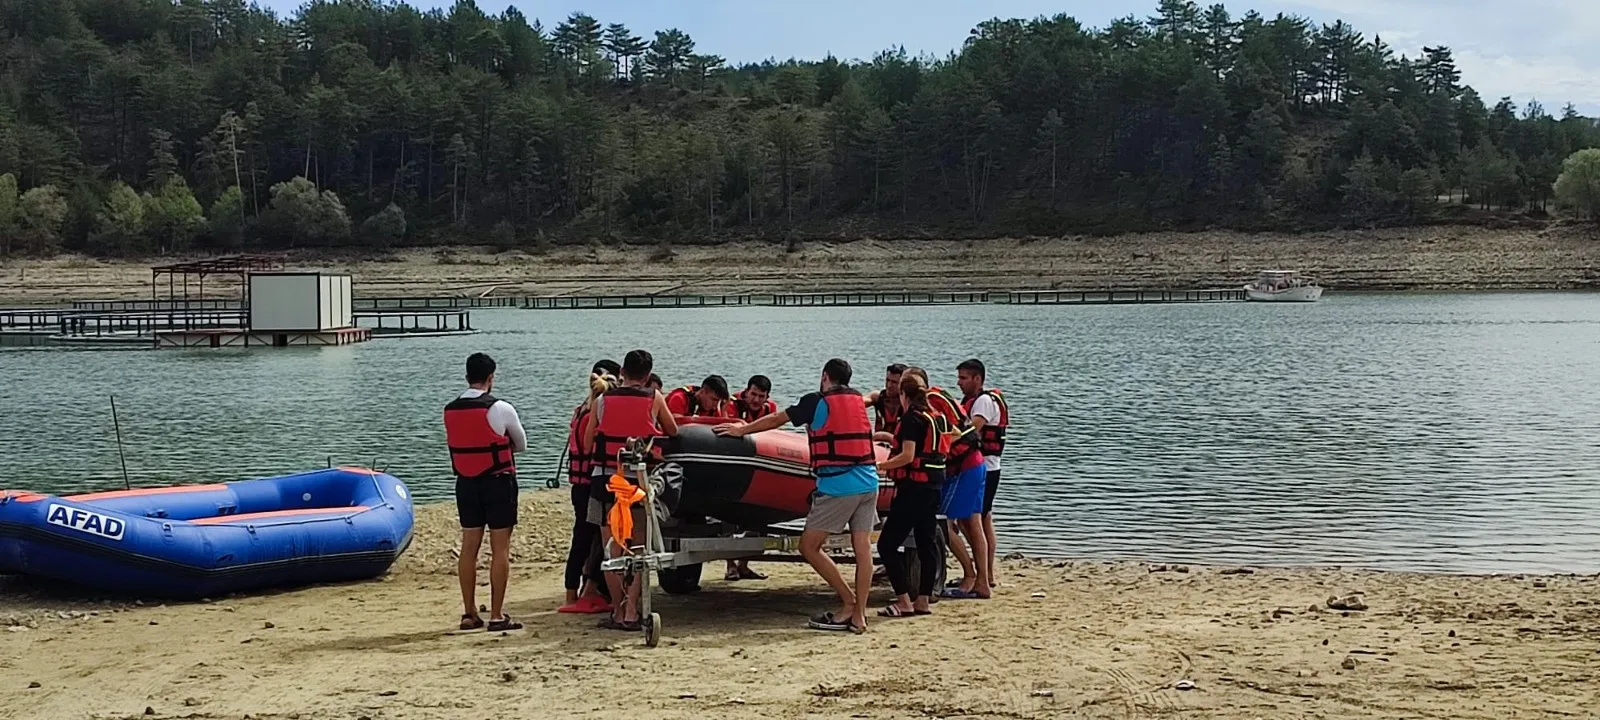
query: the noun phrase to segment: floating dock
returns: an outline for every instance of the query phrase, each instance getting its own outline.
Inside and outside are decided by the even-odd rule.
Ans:
[[[372,338],[373,330],[361,326],[315,331],[260,331],[238,328],[203,330],[179,330],[159,331],[154,334],[154,345],[158,348],[286,347],[316,347],[337,346],[363,342]]]
[[[333,327],[339,323],[312,323],[303,328],[252,332],[249,304],[238,300],[85,300],[73,302],[70,308],[32,308],[0,309],[0,346],[152,343],[160,347],[203,347],[341,345],[373,338],[461,335],[478,332],[471,324],[470,309],[493,308],[546,310],[649,309],[737,307],[860,307],[994,304],[1017,305],[1103,305],[1241,302],[1247,299],[1243,289],[1133,289],[932,292],[884,292],[582,295],[468,297],[464,296],[349,298],[349,326]]]
[[[995,304],[1037,305],[1158,304],[1245,301],[1243,289],[1192,289],[1186,290],[1108,289],[1104,290],[1060,290],[917,292],[905,291],[877,292],[685,294],[570,295],[469,297],[465,296],[354,298],[356,310],[433,310],[479,308],[513,308],[547,310],[703,308],[714,307],[854,307]]]

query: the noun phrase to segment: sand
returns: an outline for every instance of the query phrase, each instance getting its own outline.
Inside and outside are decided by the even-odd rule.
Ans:
[[[1600,243],[1589,228],[1499,230],[1446,226],[1439,227],[1327,232],[1292,236],[1227,232],[1139,234],[1100,238],[1083,237],[985,240],[857,239],[806,242],[790,254],[779,244],[742,242],[711,246],[676,246],[668,255],[653,246],[561,247],[542,255],[463,248],[407,250],[374,261],[295,255],[291,264],[353,273],[356,293],[363,296],[520,295],[581,295],[634,293],[719,294],[882,290],[1173,289],[1239,287],[1262,269],[1287,267],[1319,278],[1331,290],[1590,288],[1600,286]],[[12,259],[0,263],[0,304],[56,304],[73,299],[150,298],[150,264],[192,258],[172,257],[135,262],[64,257],[47,260]],[[237,291],[215,277],[207,283],[208,294],[237,297]]]
[[[593,617],[556,615],[565,531],[565,492],[526,492],[509,608],[528,628],[508,634],[454,632],[459,600],[452,574],[452,508],[420,507],[417,541],[387,577],[369,582],[165,605],[92,600],[19,580],[0,584],[1,718],[509,718],[513,717],[786,718],[1461,718],[1596,717],[1600,706],[1600,577],[1472,577],[1319,569],[1238,568],[1012,559],[1005,563],[996,600],[939,602],[932,617],[874,621],[864,636],[807,631],[805,617],[830,605],[822,586],[801,565],[757,564],[771,579],[728,583],[710,566],[701,594],[657,597],[666,636],[660,648],[643,648],[637,635],[594,629]],[[1363,611],[1329,610],[1329,597],[1355,595],[1369,608]]]

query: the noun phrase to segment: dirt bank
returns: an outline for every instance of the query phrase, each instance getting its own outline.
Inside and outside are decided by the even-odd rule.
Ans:
[[[4,718],[369,718],[648,717],[671,718],[1098,718],[1177,717],[1195,718],[1404,717],[1434,718],[1593,717],[1600,713],[1600,579],[1589,577],[1460,577],[1334,570],[1242,569],[1014,560],[1006,564],[997,600],[940,602],[933,617],[876,621],[864,637],[805,631],[805,616],[829,604],[818,582],[801,568],[766,564],[771,580],[724,583],[709,572],[702,594],[661,599],[667,641],[652,651],[630,636],[594,629],[592,619],[553,614],[561,592],[557,567],[566,530],[564,493],[528,492],[509,609],[529,626],[509,635],[452,633],[459,602],[451,573],[452,509],[422,507],[416,544],[385,579],[366,583],[163,606],[92,601],[18,582],[0,584],[0,679]],[[1365,611],[1330,610],[1330,595],[1364,597]]]
[[[810,242],[791,254],[776,244],[735,243],[710,247],[678,247],[666,258],[660,248],[560,248],[543,255],[459,249],[411,250],[380,260],[360,261],[303,259],[306,266],[353,272],[358,294],[392,296],[471,294],[610,294],[630,292],[734,293],[884,289],[956,290],[1237,287],[1263,268],[1290,267],[1318,277],[1332,289],[1541,289],[1600,287],[1600,241],[1580,229],[1492,230],[1476,227],[1423,228],[1328,232],[1293,236],[1223,232],[1139,234],[1105,238],[1004,239],[965,241],[914,239]],[[57,303],[69,299],[149,297],[149,262],[111,262],[69,257],[50,260],[13,260],[0,265],[0,303]],[[207,291],[220,290],[212,280]]]

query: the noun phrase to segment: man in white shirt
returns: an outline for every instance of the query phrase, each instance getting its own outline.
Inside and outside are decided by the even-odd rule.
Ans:
[[[1001,457],[1005,443],[1005,432],[1009,424],[1008,409],[999,391],[986,388],[986,369],[981,360],[973,358],[958,364],[958,384],[963,393],[963,404],[969,416],[974,432],[978,434],[986,468],[986,481],[982,515],[982,523],[987,542],[989,582],[991,587],[998,587],[995,578],[996,558],[993,508],[1001,473]]]
[[[455,495],[462,532],[462,546],[457,570],[465,610],[459,626],[465,631],[487,626],[477,611],[475,599],[477,559],[486,527],[489,531],[491,555],[491,612],[487,628],[492,631],[520,629],[523,625],[503,613],[503,603],[509,575],[509,539],[517,518],[518,492],[514,454],[526,451],[528,440],[512,405],[491,395],[496,366],[488,354],[474,353],[466,361],[466,378],[469,388],[444,407],[444,423],[453,471],[456,476]]]

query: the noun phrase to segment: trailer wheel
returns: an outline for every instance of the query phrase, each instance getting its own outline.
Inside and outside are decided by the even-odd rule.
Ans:
[[[677,595],[688,594],[698,592],[701,588],[699,584],[702,572],[703,564],[695,564],[669,568],[658,569],[657,575],[658,583],[663,591],[669,594]]]
[[[659,645],[661,630],[661,619],[659,613],[651,613],[642,619],[642,627],[646,646],[653,648]]]

